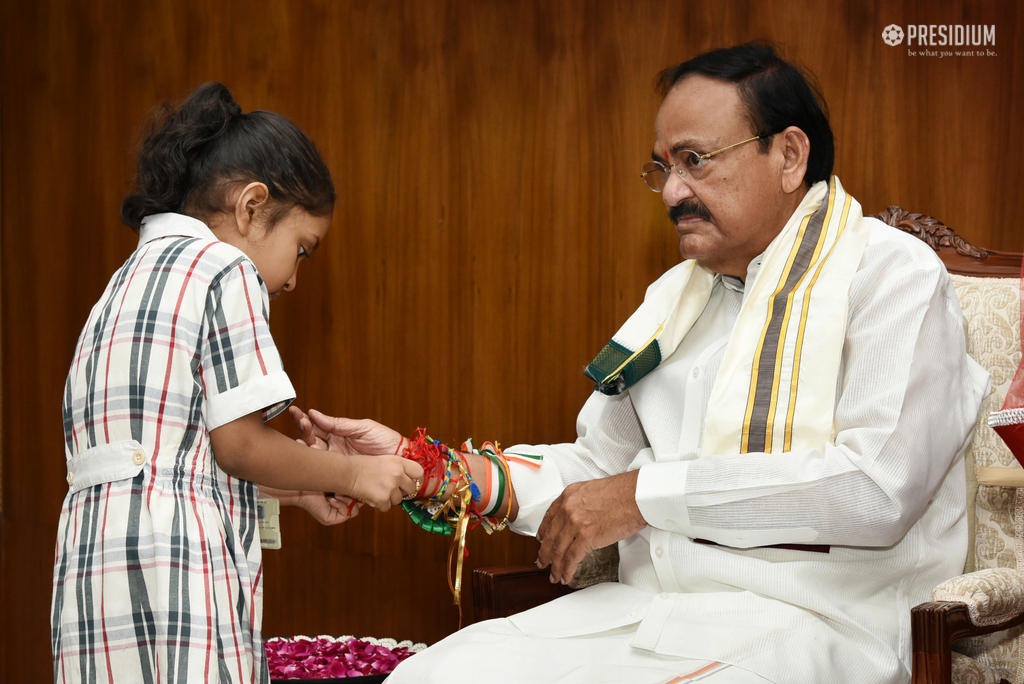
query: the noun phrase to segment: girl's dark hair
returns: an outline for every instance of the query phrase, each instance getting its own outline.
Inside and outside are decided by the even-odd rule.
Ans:
[[[804,180],[810,185],[821,180],[829,180],[834,164],[834,141],[826,104],[810,73],[782,59],[770,43],[755,42],[733,47],[713,50],[660,72],[657,81],[657,90],[663,97],[686,76],[697,74],[733,83],[737,86],[753,131],[763,137],[758,143],[763,153],[769,149],[771,136],[793,125],[804,131],[810,142],[810,152]]]
[[[263,111],[243,113],[226,87],[218,83],[207,83],[195,89],[177,108],[162,106],[140,146],[135,189],[123,201],[120,212],[122,222],[138,233],[143,217],[164,212],[184,213],[202,219],[228,209],[224,201],[228,186],[238,183],[263,182],[268,188],[272,202],[267,224],[271,227],[295,205],[318,217],[333,213],[335,192],[329,171],[312,141],[294,124],[279,114]]]

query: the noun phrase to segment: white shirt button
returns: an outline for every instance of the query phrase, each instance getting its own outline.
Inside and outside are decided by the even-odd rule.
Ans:
[[[674,520],[668,519],[665,522],[666,527],[670,528],[675,527],[675,523]]]
[[[668,600],[670,595],[666,592],[664,592],[659,595],[660,600]]]
[[[662,547],[657,547],[655,550],[655,555],[660,558],[663,555],[663,551]]]
[[[697,378],[701,377],[703,369],[699,366],[698,366],[693,369],[693,370],[692,374],[693,378]]]
[[[74,475],[73,471],[69,471],[66,479],[69,486],[69,487],[73,485]]]
[[[141,450],[135,450],[132,455],[132,460],[135,465],[142,465],[145,461],[145,452]]]

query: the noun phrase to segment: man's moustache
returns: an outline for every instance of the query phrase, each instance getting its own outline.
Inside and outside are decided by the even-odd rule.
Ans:
[[[694,201],[685,201],[672,207],[668,212],[669,219],[674,224],[683,219],[693,217],[702,219],[709,222],[711,218],[709,211],[701,203]]]

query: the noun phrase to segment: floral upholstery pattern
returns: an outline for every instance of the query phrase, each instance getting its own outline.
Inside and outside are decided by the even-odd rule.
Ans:
[[[976,625],[990,625],[999,623],[1024,613],[1024,576],[1014,568],[994,568],[974,572],[954,578],[943,583],[933,590],[932,600],[963,603],[967,606],[971,622]]]
[[[987,424],[988,414],[1001,408],[1007,391],[1021,358],[1019,314],[1020,296],[1019,281],[1015,279],[976,278],[954,275],[952,279],[964,313],[967,335],[968,354],[992,374],[992,393],[985,401],[979,414],[975,435],[967,454],[969,476],[975,476],[974,467],[1019,467],[1013,455],[998,436]],[[1015,567],[1014,529],[1010,514],[1014,490],[981,485],[978,489],[973,509],[968,514],[975,517],[975,541],[970,550],[966,571],[995,567]]]
[[[952,662],[952,681],[958,684],[999,684],[1001,677],[995,672],[978,661],[958,653],[954,652]]]
[[[1000,409],[1021,358],[1020,322],[1020,282],[1014,278],[979,278],[951,275],[964,314],[968,353],[992,374],[992,394],[985,400],[980,411],[973,440],[966,453],[968,484],[968,515],[972,534],[965,572],[1005,569],[1024,570],[1024,497],[1018,497],[1015,488],[977,485],[976,467],[1020,467],[1010,451],[987,423],[989,413]],[[1008,631],[958,641],[954,648],[961,653],[970,656],[1000,676],[1017,684],[1024,684],[1024,665],[1021,661],[1023,625]],[[936,593],[955,587],[951,594],[961,593],[979,572],[961,578],[955,578],[935,589]],[[1013,612],[1003,598],[988,601],[986,611]],[[983,679],[959,679],[954,675],[953,682],[987,681]],[[973,619],[975,614],[968,600],[942,598],[967,603]],[[978,603],[979,616],[986,615]],[[998,573],[987,577],[1007,577]],[[998,587],[989,585],[990,592]]]

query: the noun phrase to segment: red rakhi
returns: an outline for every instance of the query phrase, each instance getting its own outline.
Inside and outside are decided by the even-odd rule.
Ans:
[[[402,457],[420,464],[424,471],[424,485],[433,479],[440,484],[443,480],[449,459],[448,449],[445,445],[435,440],[431,440],[426,434],[425,428],[416,428],[413,438],[401,453]]]

